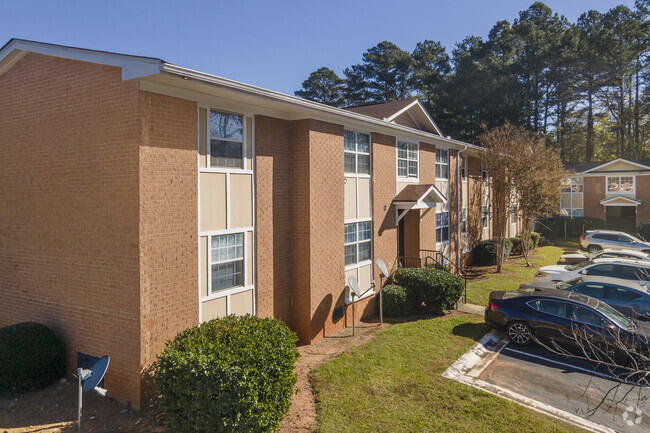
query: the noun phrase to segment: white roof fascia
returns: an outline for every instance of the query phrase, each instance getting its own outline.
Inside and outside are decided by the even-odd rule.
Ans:
[[[583,172],[581,173],[588,173],[593,172],[593,171],[602,169],[608,166],[618,162],[623,162],[642,168],[646,170],[650,169],[650,167],[631,161],[622,158],[618,158],[618,159],[608,162],[590,169]]]
[[[0,63],[6,58],[10,59],[9,64],[4,67],[0,68],[0,75],[4,72],[17,61],[16,57],[16,52],[20,53],[18,58],[21,58],[28,52],[69,59],[113,66],[122,68],[122,79],[127,80],[138,78],[158,73],[161,71],[164,61],[157,59],[120,54],[44,43],[17,39],[13,39],[0,49]]]
[[[351,119],[420,137],[426,140],[434,140],[457,148],[466,147],[481,152],[487,151],[483,147],[408,127],[388,122],[372,117],[289,95],[217,76],[212,75],[167,63],[163,63],[160,71],[186,79],[192,79],[224,87],[287,104],[318,112],[322,112],[339,117]]]
[[[617,200],[624,200],[630,202],[627,204],[615,204],[618,206],[638,206],[642,203],[641,200],[633,199],[632,198],[618,195],[610,198],[604,199],[600,201],[600,204],[606,206],[611,202]]]
[[[418,98],[413,101],[413,102],[397,112],[390,117],[384,120],[389,122],[394,120],[394,119],[414,106],[418,106],[422,112],[426,117],[433,127],[435,131],[437,131],[440,136],[443,136],[442,132],[421,103]]]

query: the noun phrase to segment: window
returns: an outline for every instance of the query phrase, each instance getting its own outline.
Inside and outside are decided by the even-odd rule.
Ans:
[[[607,294],[607,299],[619,301],[631,301],[636,299],[641,298],[642,294],[637,292],[620,287],[610,287],[610,288]]]
[[[468,223],[468,208],[463,206],[461,217],[461,224],[462,242],[463,252],[469,251],[469,246]]]
[[[573,320],[589,325],[600,327],[605,326],[605,321],[604,317],[587,307],[582,306],[578,305],[573,305]]]
[[[487,182],[489,179],[486,162],[483,159],[481,162],[481,177],[483,182]]]
[[[517,224],[517,206],[518,205],[514,204],[511,209],[511,224]]]
[[[605,295],[606,289],[604,285],[600,284],[585,284],[578,287],[573,290],[574,292],[588,296],[596,298],[603,298]]]
[[[409,178],[418,178],[418,171],[419,149],[418,144],[398,141],[397,149],[398,177]]]
[[[445,243],[449,242],[449,212],[441,212],[436,214],[436,243]]]
[[[614,276],[614,264],[602,264],[600,265],[593,266],[585,270],[586,275],[609,276]]]
[[[621,176],[611,177],[607,176],[607,193],[616,192],[631,193],[635,191],[635,176]]]
[[[210,145],[210,167],[236,168],[243,168],[243,120],[242,116],[214,111],[210,111],[209,125]]]
[[[344,159],[345,157],[344,169],[345,173],[362,174],[370,174],[370,136],[366,134],[349,131],[344,131]]]
[[[211,289],[212,293],[222,290],[234,287],[243,286],[244,242],[244,233],[231,234],[211,236],[210,259],[211,279],[212,287]]]
[[[574,177],[563,181],[560,200],[560,214],[573,218],[578,217],[582,217],[584,213],[583,208],[583,202],[584,180],[583,178],[576,178]]]
[[[489,227],[489,206],[487,205],[482,205],[482,228],[484,229],[488,229]]]
[[[468,178],[468,164],[467,157],[462,157],[461,160],[461,175],[462,181],[467,182]]]
[[[536,300],[528,303],[531,307],[535,309],[544,313],[559,317],[568,318],[567,309],[567,304],[563,302],[550,300]]]
[[[435,175],[436,179],[442,179],[449,180],[449,154],[448,150],[444,149],[436,149],[436,158]]]
[[[371,222],[369,221],[355,223],[345,224],[345,266],[356,264],[367,260],[371,260]]]
[[[615,265],[616,273],[616,277],[619,278],[628,280],[639,281],[648,280],[649,272],[648,274],[649,269],[641,268],[636,266],[630,265]]]

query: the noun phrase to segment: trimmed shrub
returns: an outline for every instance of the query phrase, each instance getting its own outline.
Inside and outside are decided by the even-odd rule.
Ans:
[[[57,336],[46,326],[38,323],[30,322],[24,322],[0,329],[0,395],[13,396],[27,392],[45,388],[49,386],[65,374],[65,353],[63,344]]]
[[[512,244],[511,254],[515,255],[519,255],[523,254],[522,239],[519,234],[515,237],[508,238],[508,239]]]
[[[383,314],[389,317],[405,317],[409,312],[409,306],[405,289],[403,287],[392,284],[384,287],[383,290]]]
[[[394,278],[397,283],[405,289],[409,306],[413,311],[420,310],[431,313],[440,313],[445,309],[453,309],[462,295],[464,287],[462,279],[446,271],[430,268],[401,268],[396,273]]]
[[[538,244],[539,246],[540,234],[538,233],[533,231],[530,236],[531,238],[532,245],[532,249],[537,248]]]
[[[183,331],[170,341],[158,356],[155,379],[160,407],[173,430],[185,432],[270,432],[275,431],[290,407],[296,376],[293,372],[295,363],[299,356],[296,348],[297,336],[280,320],[248,316],[230,316],[209,321]]]
[[[480,266],[490,266],[496,264],[496,244],[495,240],[485,240],[477,244],[473,251],[473,264]],[[504,259],[508,258],[514,245],[510,239],[511,238],[506,238],[504,244]]]

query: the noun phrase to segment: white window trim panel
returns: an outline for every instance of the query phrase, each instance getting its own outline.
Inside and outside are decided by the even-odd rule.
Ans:
[[[355,264],[347,265],[345,266],[345,270],[346,272],[352,270],[360,268],[368,265],[372,265],[373,262],[372,259],[368,259],[357,263]],[[372,249],[372,240],[371,242],[371,251]],[[371,252],[371,257],[372,255],[372,250]]]
[[[395,164],[395,168],[396,178],[397,182],[410,183],[419,183],[420,179],[419,173],[421,168],[420,153],[420,142],[402,138],[396,137],[395,144],[395,157],[396,155]],[[408,174],[405,178],[398,175],[398,143],[401,142],[417,145],[417,152],[418,156],[417,160],[418,164],[418,172],[417,177],[409,177]],[[408,164],[407,166],[407,175],[408,173]]]

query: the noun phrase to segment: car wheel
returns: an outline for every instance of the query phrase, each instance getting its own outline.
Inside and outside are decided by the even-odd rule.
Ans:
[[[521,345],[525,345],[529,344],[532,340],[533,335],[532,330],[528,324],[518,321],[516,321],[509,324],[507,328],[507,334],[510,341],[516,344]]]
[[[603,249],[600,246],[596,245],[589,245],[587,248],[587,252],[591,254],[593,254]]]

